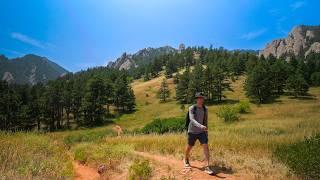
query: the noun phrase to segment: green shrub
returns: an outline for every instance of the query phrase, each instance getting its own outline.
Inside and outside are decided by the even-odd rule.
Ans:
[[[156,119],[152,121],[152,122],[145,125],[140,131],[142,133],[147,134],[154,133],[161,134],[169,132],[180,132],[184,131],[185,127],[185,119],[181,117],[182,118],[176,118],[160,119]]]
[[[240,101],[235,107],[238,113],[248,113],[250,110],[250,105],[249,101]]]
[[[223,119],[226,122],[231,122],[235,121],[239,119],[239,116],[237,110],[234,106],[229,105],[225,105],[221,107],[220,107],[217,113],[217,115],[218,117]]]
[[[142,160],[136,159],[130,167],[129,170],[129,179],[132,180],[146,180],[150,179],[150,178],[152,174],[152,169],[149,164],[149,161],[145,160]]]
[[[63,138],[63,142],[67,145],[69,146],[73,145],[77,143],[84,142],[91,142],[100,140],[107,136],[109,136],[113,134],[112,130],[108,129],[104,129],[102,130],[89,130],[73,132]]]
[[[296,144],[288,145],[284,145],[277,147],[277,148],[274,153],[278,159],[282,161],[286,164],[298,175],[302,178],[305,179],[320,179],[320,134],[319,134],[310,138],[306,138],[304,141],[295,143]]]

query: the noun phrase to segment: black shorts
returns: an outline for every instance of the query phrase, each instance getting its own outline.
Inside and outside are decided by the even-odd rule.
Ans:
[[[193,146],[194,146],[197,139],[199,140],[201,144],[208,144],[208,138],[207,133],[203,132],[204,133],[196,134],[188,133],[188,145]]]

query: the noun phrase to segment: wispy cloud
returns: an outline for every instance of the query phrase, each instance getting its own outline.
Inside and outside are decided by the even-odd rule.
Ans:
[[[293,3],[290,5],[290,6],[292,10],[295,10],[300,8],[304,6],[305,5],[305,1],[297,1]]]
[[[26,35],[21,33],[15,32],[13,32],[10,34],[12,38],[20,41],[27,44],[40,48],[45,49],[54,47],[54,45],[50,43],[43,42],[41,41]]]
[[[241,37],[241,39],[250,40],[254,39],[264,34],[267,30],[265,28],[261,28],[263,29],[260,29],[256,31],[249,32],[245,34],[244,33]]]

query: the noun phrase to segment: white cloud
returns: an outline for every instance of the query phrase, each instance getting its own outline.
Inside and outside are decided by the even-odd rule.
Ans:
[[[249,32],[245,34],[242,35],[241,38],[247,40],[251,40],[256,38],[264,34],[267,30],[264,28],[261,29],[256,31]]]
[[[12,32],[11,35],[12,38],[20,41],[27,44],[40,48],[45,49],[54,47],[54,45],[50,43],[48,43],[42,42],[38,40],[28,36],[21,33],[16,32]]]
[[[295,10],[300,8],[304,6],[305,4],[305,2],[303,1],[297,1],[293,3],[290,5],[290,6],[292,10]]]

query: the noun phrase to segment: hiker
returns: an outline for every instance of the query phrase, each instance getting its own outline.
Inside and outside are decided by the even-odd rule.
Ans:
[[[206,163],[207,163],[205,168],[204,171],[209,174],[213,174],[214,172],[210,169],[209,164],[209,158],[208,137],[208,116],[207,109],[204,105],[204,98],[203,93],[199,92],[198,91],[195,95],[196,100],[196,104],[193,105],[189,107],[189,111],[188,111],[186,119],[187,119],[186,123],[187,133],[187,142],[188,142],[186,147],[185,152],[184,164],[186,168],[191,167],[189,160],[189,155],[192,148],[194,146],[197,139],[199,140],[203,148],[204,154],[206,159]]]

